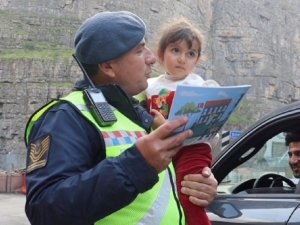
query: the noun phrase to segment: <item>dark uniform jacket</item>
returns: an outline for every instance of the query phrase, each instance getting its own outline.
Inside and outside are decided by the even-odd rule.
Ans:
[[[39,145],[46,137],[50,144],[45,147],[46,152],[45,157],[47,162],[45,166],[34,170],[27,174],[27,190],[26,213],[32,225],[89,225],[118,210],[132,202],[138,194],[149,190],[158,180],[157,172],[147,164],[135,145],[115,158],[105,158],[105,146],[101,133],[75,108],[67,103],[62,103],[49,110],[34,126],[28,146],[27,164],[29,157],[31,144]],[[143,127],[149,132],[153,118],[137,102],[130,98],[116,85],[101,87],[108,102],[129,118]]]

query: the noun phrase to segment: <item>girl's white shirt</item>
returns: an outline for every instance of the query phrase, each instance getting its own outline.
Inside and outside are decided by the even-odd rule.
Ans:
[[[201,76],[194,73],[189,74],[185,79],[179,80],[176,81],[172,80],[172,75],[169,75],[165,73],[163,74],[162,74],[157,77],[149,78],[148,81],[148,87],[146,91],[146,94],[147,98],[151,98],[151,96],[156,95],[163,89],[166,89],[170,91],[175,91],[178,84],[182,85],[199,86],[221,86],[214,80],[204,80]]]

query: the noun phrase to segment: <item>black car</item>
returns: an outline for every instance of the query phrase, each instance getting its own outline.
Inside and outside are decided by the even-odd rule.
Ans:
[[[207,211],[213,225],[229,225],[227,224],[242,225],[300,225],[300,186],[299,179],[294,178],[288,163],[287,146],[285,146],[285,133],[294,128],[300,127],[300,101],[286,106],[274,112],[263,118],[242,133],[240,137],[230,144],[216,156],[212,168],[214,174],[219,183],[218,192],[217,196],[213,203],[208,207]]]

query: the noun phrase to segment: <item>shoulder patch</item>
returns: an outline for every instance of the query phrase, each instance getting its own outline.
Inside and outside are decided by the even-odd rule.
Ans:
[[[39,168],[40,168],[44,167],[47,163],[49,150],[50,148],[51,140],[51,136],[49,135],[41,137],[38,139],[33,141],[30,145],[30,151],[29,160],[27,168],[27,173],[28,173]]]

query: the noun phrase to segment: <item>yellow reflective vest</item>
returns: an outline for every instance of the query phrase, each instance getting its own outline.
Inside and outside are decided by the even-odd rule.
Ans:
[[[95,223],[97,225],[133,225],[137,224],[144,225],[175,225],[179,224],[179,210],[172,191],[172,187],[168,171],[166,170],[159,174],[159,181],[149,190],[143,193],[139,194],[135,200],[127,206],[108,216]],[[134,144],[136,140],[146,134],[146,130],[133,122],[117,110],[113,110],[118,120],[112,126],[102,127],[99,126],[88,109],[84,100],[82,91],[76,91],[61,99],[62,100],[67,101],[77,107],[84,116],[95,125],[96,128],[101,132],[105,142],[106,148],[106,157],[115,157],[119,155],[124,151]],[[51,107],[60,102],[58,99],[57,101],[53,101],[36,113],[28,124],[25,137],[27,142],[29,138],[31,129],[36,121]],[[183,217],[181,221],[185,221]],[[172,167],[172,174],[174,175]],[[180,209],[182,213],[184,211]]]

